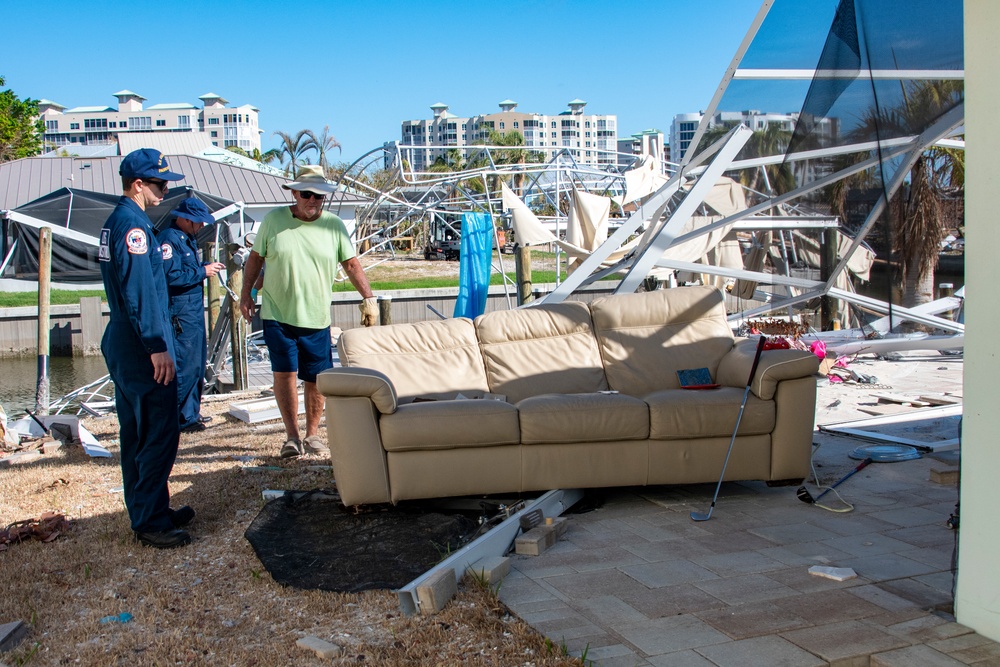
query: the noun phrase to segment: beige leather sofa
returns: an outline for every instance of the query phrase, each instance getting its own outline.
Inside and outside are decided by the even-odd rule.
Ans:
[[[320,374],[317,385],[326,398],[326,424],[335,478],[343,503],[350,505],[438,497],[596,487],[717,482],[732,435],[755,352],[755,340],[735,339],[727,322],[722,293],[711,287],[687,287],[599,298],[589,304],[570,302],[489,313],[472,320],[463,318],[348,330],[341,335],[338,348],[342,366]],[[808,474],[815,409],[817,357],[798,350],[768,350],[762,354],[726,473],[726,480],[800,480]],[[681,389],[676,370],[707,367],[719,388],[698,391]]]

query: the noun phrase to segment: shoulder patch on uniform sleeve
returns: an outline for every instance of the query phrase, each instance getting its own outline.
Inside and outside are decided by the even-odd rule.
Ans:
[[[173,254],[173,250],[172,246],[168,243],[163,243],[161,246],[162,257],[165,261],[171,259]]]
[[[146,254],[148,248],[146,234],[144,230],[140,228],[133,228],[128,231],[126,235],[126,243],[129,254]]]

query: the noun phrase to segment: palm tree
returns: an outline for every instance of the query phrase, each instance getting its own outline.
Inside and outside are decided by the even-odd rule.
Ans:
[[[741,170],[738,177],[739,182],[749,189],[770,194],[782,194],[795,188],[795,178],[790,166],[781,163]],[[737,160],[778,155],[785,153],[792,138],[792,132],[784,129],[777,123],[769,123],[765,129],[755,131],[737,156]],[[723,137],[739,123],[727,121],[706,130],[699,145],[699,152]]]
[[[270,149],[262,153],[259,148],[254,148],[250,155],[252,159],[263,164],[267,164],[280,159],[281,153],[280,149]]]
[[[309,141],[310,143],[309,130],[301,130],[294,135],[291,135],[282,131],[277,131],[273,133],[281,139],[281,145],[278,149],[278,159],[283,165],[287,175],[294,177],[303,155],[310,148]]]
[[[329,163],[327,160],[327,153],[335,148],[341,150],[341,145],[334,136],[330,134],[330,129],[328,125],[325,125],[322,131],[318,134],[310,130],[304,131],[308,138],[306,144],[306,150],[315,150],[318,154],[319,162],[325,174]]]
[[[932,301],[934,275],[944,231],[939,202],[946,196],[953,196],[964,189],[964,154],[959,150],[933,147],[924,151],[910,169],[907,185],[898,189],[889,202],[888,211],[891,240],[891,251],[901,264],[902,306],[911,307]],[[851,135],[857,141],[917,134],[933,122],[963,97],[963,86],[961,81],[919,81],[903,87],[900,104],[881,110],[869,109]],[[871,172],[857,175],[844,184],[833,189],[831,205],[835,212],[843,213],[843,201],[850,186],[877,181],[878,174]],[[854,161],[864,159],[867,155],[853,156]]]

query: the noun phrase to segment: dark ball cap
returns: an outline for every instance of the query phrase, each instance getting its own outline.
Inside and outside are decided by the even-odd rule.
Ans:
[[[180,204],[172,211],[170,215],[197,223],[213,224],[215,220],[206,205],[201,201],[194,197],[188,197],[180,202]]]
[[[124,157],[121,163],[119,172],[122,177],[143,179],[148,178],[169,181],[176,181],[184,179],[184,175],[176,173],[170,171],[165,155],[154,149],[144,148],[135,150]]]

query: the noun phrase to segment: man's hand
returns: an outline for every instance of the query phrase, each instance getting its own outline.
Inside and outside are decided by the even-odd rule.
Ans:
[[[170,383],[175,378],[176,372],[174,361],[170,354],[164,350],[164,352],[154,353],[150,355],[154,370],[154,380],[158,383],[166,385]]]
[[[377,297],[373,297],[365,298],[359,305],[359,309],[362,315],[361,322],[363,326],[368,327],[376,325],[379,321],[380,316]]]
[[[251,290],[244,286],[243,292],[240,297],[239,304],[240,311],[244,318],[249,322],[251,321],[256,311],[256,306],[255,299],[251,297]]]
[[[212,262],[204,265],[207,277],[213,277],[219,274],[219,272],[225,268],[224,264],[220,262]]]

